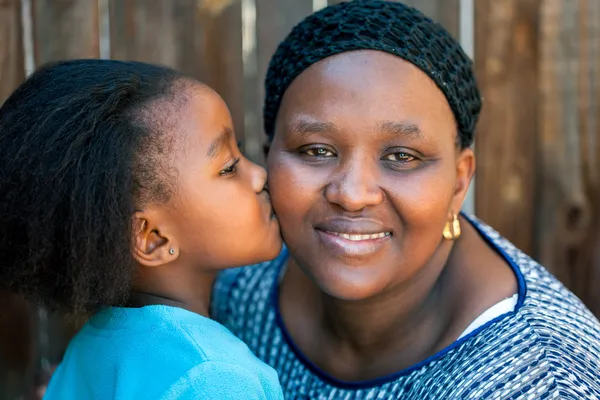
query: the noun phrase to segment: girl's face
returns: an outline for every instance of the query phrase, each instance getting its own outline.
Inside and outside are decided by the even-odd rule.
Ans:
[[[199,84],[193,84],[192,88],[186,88],[187,100],[181,108],[175,111],[174,123],[167,132],[173,139],[173,152],[169,164],[172,169],[164,174],[173,178],[172,186],[176,188],[169,203],[165,205],[155,205],[145,211],[149,222],[157,221],[158,231],[153,239],[155,243],[163,248],[161,261],[172,259],[208,270],[214,270],[262,262],[276,257],[281,249],[281,241],[278,223],[274,216],[268,193],[265,189],[266,173],[264,169],[252,163],[243,156],[237,146],[229,111],[222,99],[212,90]],[[142,226],[142,230],[148,230],[152,228]],[[172,247],[174,254],[167,254]]]
[[[457,148],[456,124],[448,102],[434,82],[415,66],[395,56],[375,51],[359,51],[340,54],[314,64],[297,77],[286,91],[277,117],[275,137],[268,157],[269,187],[285,241],[298,265],[323,291],[338,299],[363,299],[418,278],[422,269],[434,255],[443,241],[442,231],[451,214],[459,212],[474,170],[473,151]]]

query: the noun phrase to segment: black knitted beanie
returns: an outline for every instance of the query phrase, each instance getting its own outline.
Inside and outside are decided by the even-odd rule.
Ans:
[[[463,148],[470,146],[473,141],[475,127],[481,107],[481,100],[474,74],[472,61],[463,51],[458,42],[439,24],[426,17],[415,9],[398,2],[377,0],[355,0],[330,6],[308,16],[296,26],[278,47],[271,60],[265,80],[266,97],[263,112],[265,133],[273,140],[275,122],[282,97],[293,80],[312,64],[336,54],[354,50],[378,50],[395,55],[415,65],[429,76],[444,93],[457,120],[460,142]]]

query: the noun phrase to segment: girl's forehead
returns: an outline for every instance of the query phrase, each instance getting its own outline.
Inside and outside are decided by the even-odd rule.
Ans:
[[[213,159],[222,144],[228,142],[234,138],[232,122],[229,110],[220,96],[211,89],[203,85],[199,84],[188,89],[186,96],[186,101],[184,105],[176,109],[173,115],[173,130],[177,140],[186,160],[190,157],[200,157],[209,161]]]

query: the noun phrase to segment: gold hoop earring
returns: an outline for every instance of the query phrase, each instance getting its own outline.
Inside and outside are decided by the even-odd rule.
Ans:
[[[460,222],[457,214],[453,214],[451,220],[447,221],[443,231],[443,237],[447,240],[455,240],[459,238],[461,234]]]

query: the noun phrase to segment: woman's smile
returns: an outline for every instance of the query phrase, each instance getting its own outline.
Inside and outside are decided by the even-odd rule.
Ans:
[[[392,230],[379,221],[365,218],[330,218],[322,222],[315,225],[318,240],[328,251],[332,255],[336,257],[365,257],[381,251],[392,238]]]

